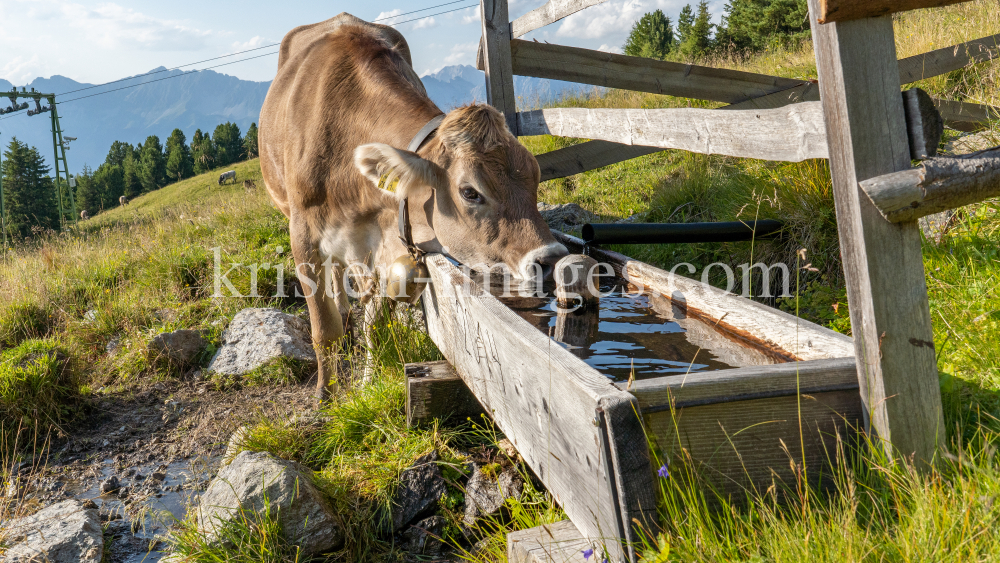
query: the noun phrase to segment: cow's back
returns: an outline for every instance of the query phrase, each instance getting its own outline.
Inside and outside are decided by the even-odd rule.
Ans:
[[[361,176],[349,169],[354,146],[370,142],[395,143],[384,137],[393,119],[427,119],[410,107],[402,111],[406,99],[425,105],[440,113],[426,95],[426,91],[412,67],[409,49],[404,38],[394,28],[366,22],[345,12],[324,22],[295,28],[283,38],[279,58],[278,71],[265,99],[260,118],[260,160],[264,182],[273,200],[286,217],[295,198],[312,204],[338,195],[327,190],[328,177],[338,178],[342,190],[350,191],[354,187],[342,185]]]

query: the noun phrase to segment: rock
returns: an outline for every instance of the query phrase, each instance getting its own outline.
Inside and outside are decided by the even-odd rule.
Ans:
[[[31,516],[13,522],[5,530],[9,547],[3,560],[9,563],[33,563],[37,562],[56,563],[98,563],[102,560],[104,544],[100,522],[97,511],[92,508],[86,508],[82,502],[74,499],[61,502],[48,507]]]
[[[115,355],[121,350],[122,346],[122,341],[121,343],[122,336],[118,333],[111,337],[111,338],[106,345],[105,349],[107,354],[111,356]]]
[[[411,467],[405,470],[402,474],[392,502],[392,520],[393,532],[398,532],[417,518],[426,515],[436,507],[439,500],[446,493],[446,485],[440,469],[436,463],[438,456],[436,452],[432,452],[417,459]]]
[[[242,375],[262,366],[279,357],[286,357],[316,365],[316,357],[313,349],[309,325],[306,321],[273,308],[252,308],[239,311],[223,334],[222,344],[208,367],[208,371],[230,375]]]
[[[412,554],[436,556],[442,553],[444,544],[441,540],[446,521],[442,516],[435,515],[424,519],[409,527],[402,535],[405,542],[405,549]]]
[[[216,528],[220,523],[233,519],[237,508],[243,506],[247,514],[260,514],[264,509],[266,500],[270,503],[272,514],[277,514],[287,540],[301,548],[301,557],[306,560],[317,554],[335,549],[342,544],[343,534],[332,508],[322,496],[311,480],[311,471],[297,463],[278,459],[265,452],[241,452],[230,464],[222,468],[201,496],[198,512],[198,527],[210,542],[215,540]]]
[[[466,502],[463,522],[471,527],[477,518],[494,514],[504,505],[507,498],[519,499],[523,491],[524,482],[516,466],[509,467],[496,478],[492,478],[485,473],[478,464],[473,464],[473,474],[466,485]]]
[[[83,316],[85,322],[92,322],[96,321],[98,313],[97,311],[92,309],[85,312]]]
[[[192,363],[204,348],[206,344],[199,331],[186,329],[156,335],[150,342],[147,347],[149,354],[153,357],[164,357],[174,364],[185,365]]]
[[[551,229],[563,232],[570,232],[575,230],[581,226],[596,219],[595,215],[574,203],[562,204],[547,204],[542,202],[538,202],[537,207],[543,219]]]
[[[102,494],[106,494],[115,492],[121,489],[122,485],[120,481],[117,476],[113,475],[107,479],[100,483],[99,489]]]

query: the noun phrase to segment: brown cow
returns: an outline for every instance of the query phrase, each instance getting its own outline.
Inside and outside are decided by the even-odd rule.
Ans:
[[[414,152],[402,150],[427,123],[443,113],[430,99],[412,66],[408,44],[396,30],[343,13],[324,22],[295,28],[282,39],[277,73],[267,95],[260,117],[260,161],[265,185],[278,208],[289,218],[291,245],[300,282],[316,291],[306,290],[314,345],[320,358],[318,397],[328,393],[335,355],[328,353],[344,333],[349,309],[341,277],[343,267],[360,262],[372,267],[386,265],[406,252],[398,237],[397,222],[400,197],[407,197],[415,243],[427,252],[445,252],[464,264],[492,266],[505,263],[517,276],[530,277],[534,271],[547,272],[568,251],[557,243],[535,207],[540,173],[536,160],[507,129],[502,115],[490,106],[476,104],[456,109],[446,116],[434,135]],[[385,176],[400,178],[394,192],[381,188],[392,185]]]

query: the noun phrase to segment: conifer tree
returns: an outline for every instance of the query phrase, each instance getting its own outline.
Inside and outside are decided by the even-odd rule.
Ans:
[[[807,0],[731,0],[724,8],[725,12],[717,36],[717,42],[721,47],[749,52],[763,50],[773,43],[804,40],[810,37]]]
[[[194,174],[201,174],[210,171],[216,166],[215,161],[215,151],[212,140],[209,136],[202,133],[200,129],[197,129],[192,139],[191,147],[194,164]]]
[[[677,29],[677,39],[678,45],[682,44],[689,38],[694,22],[694,15],[690,4],[686,4],[682,9],[678,16]]]
[[[239,128],[235,123],[227,122],[217,126],[212,137],[212,143],[215,149],[215,166],[225,166],[239,161],[243,152],[241,133]]]
[[[3,177],[5,211],[7,215],[8,232],[23,239],[31,236],[33,230],[42,229],[58,229],[60,225],[54,182],[49,175],[50,171],[37,149],[19,141],[14,136],[5,152],[0,171]]]
[[[167,181],[172,182],[177,181],[192,176],[194,169],[194,164],[190,149],[186,144],[186,137],[180,129],[174,129],[167,141],[166,152],[166,175]]]
[[[163,153],[163,149],[159,139],[156,135],[150,135],[140,149],[140,160],[141,167],[139,175],[143,192],[149,192],[154,191],[165,185],[166,181],[166,160]]]
[[[248,129],[243,141],[244,153],[244,159],[252,159],[259,156],[258,145],[258,129],[255,123],[251,123],[251,125]]]
[[[701,0],[698,5],[697,14],[694,18],[690,28],[686,34],[680,45],[680,52],[686,57],[691,59],[701,57],[708,53],[712,46],[712,30],[714,26],[711,22],[711,15],[708,9],[708,5],[707,0]]]
[[[661,10],[657,9],[653,12],[644,14],[642,18],[635,23],[623,48],[624,54],[632,56],[651,58],[662,60],[666,58],[674,44],[673,30],[669,19]]]

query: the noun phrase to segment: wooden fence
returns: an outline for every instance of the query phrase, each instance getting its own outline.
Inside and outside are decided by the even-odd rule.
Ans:
[[[485,71],[487,101],[504,113],[509,129],[517,135],[546,134],[591,139],[587,142],[537,156],[543,180],[571,175],[669,148],[772,160],[829,159],[850,308],[857,381],[866,428],[890,458],[911,460],[920,468],[934,463],[945,435],[917,217],[933,211],[973,202],[1000,193],[1000,151],[961,161],[934,160],[911,172],[911,159],[933,155],[940,133],[937,115],[953,127],[970,131],[1000,116],[1000,108],[945,100],[922,100],[938,109],[928,112],[917,97],[901,97],[900,86],[1000,56],[1000,34],[897,60],[890,12],[955,3],[959,0],[808,0],[819,82],[653,60],[522,40],[523,35],[605,0],[554,0],[510,23],[506,0],[481,0],[482,37],[477,66]],[[566,510],[584,539],[623,539],[623,549],[606,549],[613,559],[634,559],[635,524],[650,516],[649,464],[641,445],[643,432],[634,415],[647,404],[578,370],[561,348],[550,346],[541,334],[493,332],[488,324],[468,319],[505,319],[514,315],[482,294],[463,295],[453,287],[469,282],[442,260],[433,263],[434,289],[430,294],[432,335],[461,376],[504,431],[513,435],[524,458]],[[515,74],[726,103],[721,109],[546,109],[518,112],[513,85]],[[839,377],[850,367],[835,354],[815,369]],[[834,391],[856,393],[840,382]]]

